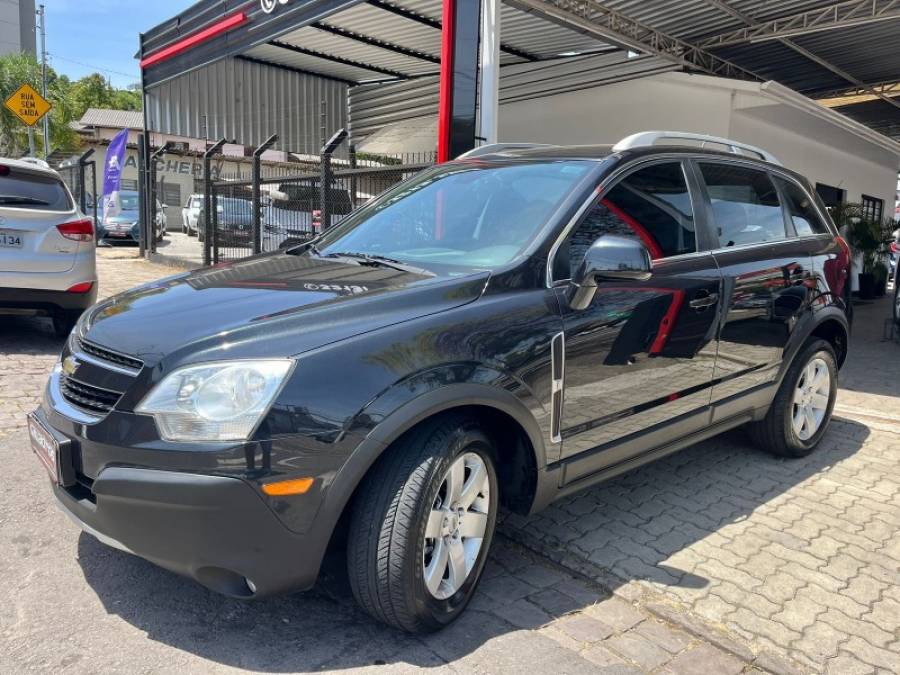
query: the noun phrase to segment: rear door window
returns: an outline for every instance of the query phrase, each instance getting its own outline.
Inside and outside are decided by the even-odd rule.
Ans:
[[[805,191],[792,181],[776,176],[775,180],[781,189],[786,202],[785,206],[798,236],[805,236],[828,233],[828,228],[819,215],[812,200]]]
[[[0,166],[0,207],[34,210],[67,212],[73,210],[73,204],[60,178],[52,174],[48,174],[11,167]]]
[[[721,248],[783,240],[787,237],[786,224],[776,188],[767,172],[747,167],[722,163],[701,163],[699,165],[711,203],[715,227]]]

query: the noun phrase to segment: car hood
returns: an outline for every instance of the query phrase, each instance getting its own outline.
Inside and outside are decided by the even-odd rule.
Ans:
[[[126,223],[136,223],[139,219],[139,212],[136,210],[122,210],[116,215],[107,217],[103,222],[113,224]]]
[[[142,359],[149,366],[166,359],[178,363],[217,359],[296,355],[314,348],[386,326],[443,311],[473,301],[480,296],[491,274],[485,271],[450,277],[360,265],[345,261],[279,253],[261,256],[163,279],[113,297],[93,307],[80,328],[83,337],[102,346]]]

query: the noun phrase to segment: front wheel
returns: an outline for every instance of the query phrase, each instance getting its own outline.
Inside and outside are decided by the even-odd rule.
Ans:
[[[495,526],[499,496],[495,465],[495,445],[474,420],[455,416],[428,423],[391,448],[366,480],[357,499],[348,534],[348,569],[352,590],[359,604],[375,618],[409,632],[432,632],[450,623],[462,613],[474,593],[487,557]]]
[[[760,448],[780,456],[795,458],[806,456],[814,450],[824,434],[831,419],[837,392],[837,360],[832,345],[824,340],[811,339],[796,357],[788,370],[765,418],[748,426],[753,439]]]

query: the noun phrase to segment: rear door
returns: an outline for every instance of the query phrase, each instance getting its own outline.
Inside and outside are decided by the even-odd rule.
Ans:
[[[564,319],[564,391],[560,432],[563,456],[568,459],[566,483],[626,460],[656,444],[642,441],[656,432],[673,438],[706,426],[716,353],[716,330],[721,278],[714,259],[698,236],[694,214],[700,196],[688,187],[694,182],[679,159],[645,161],[604,191],[564,241],[556,255],[553,277],[565,279],[578,267],[588,247],[604,233],[641,238],[655,260],[650,281],[601,282],[592,304],[584,311],[569,310],[565,297],[566,282],[556,283]]]
[[[772,174],[761,167],[727,160],[712,160],[697,160],[698,172],[708,198],[718,247],[713,254],[723,274],[724,296],[727,303],[720,334],[713,403],[723,404],[717,415],[726,416],[748,405],[740,397],[775,381],[794,326],[798,318],[809,305],[814,288],[809,241],[795,236],[795,228],[782,205],[783,199]]]
[[[72,268],[80,243],[61,236],[56,226],[77,219],[77,213],[71,196],[60,178],[52,173],[4,165],[0,165],[0,272],[16,272],[43,273],[64,272]]]

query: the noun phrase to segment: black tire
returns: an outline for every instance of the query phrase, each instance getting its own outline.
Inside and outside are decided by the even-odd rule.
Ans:
[[[366,478],[358,496],[349,526],[347,552],[349,578],[353,593],[359,604],[376,619],[403,630],[416,633],[430,632],[446,626],[460,615],[474,594],[487,557],[495,527],[499,497],[495,465],[495,445],[475,420],[451,414],[424,425],[407,436],[387,452]],[[488,473],[490,495],[486,529],[474,565],[457,591],[447,599],[439,599],[428,590],[424,577],[426,549],[425,530],[429,514],[436,503],[443,480],[451,465],[464,453],[476,453],[483,461]]]
[[[57,312],[52,315],[54,334],[58,337],[64,339],[68,337],[80,316],[80,312]]]
[[[837,391],[837,376],[838,370],[836,354],[832,345],[825,340],[810,338],[794,359],[787,371],[768,412],[763,420],[748,425],[748,431],[755,444],[762,449],[776,455],[789,458],[799,458],[809,455],[816,447],[825,433],[832,417]],[[821,358],[828,367],[830,382],[829,399],[825,414],[817,430],[807,439],[801,439],[794,429],[792,422],[794,411],[794,394],[807,365],[816,358]]]

